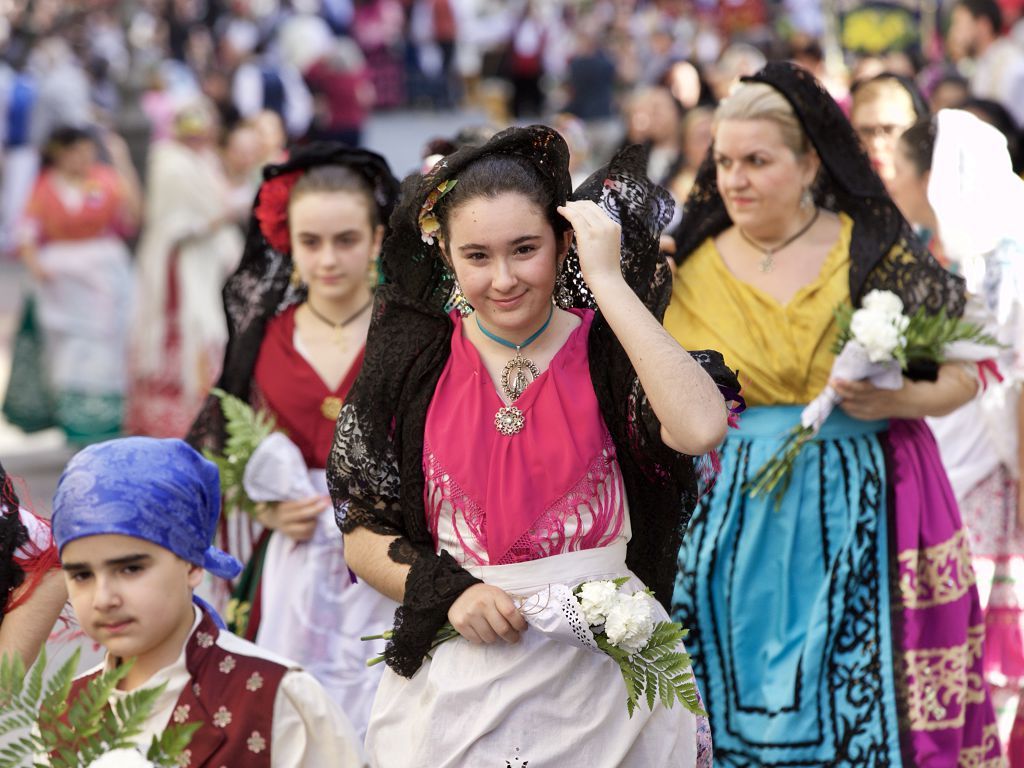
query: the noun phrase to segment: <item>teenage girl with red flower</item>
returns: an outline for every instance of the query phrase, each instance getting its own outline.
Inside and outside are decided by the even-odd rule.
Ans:
[[[302,452],[313,484],[323,495],[259,506],[258,520],[263,529],[249,553],[238,539],[250,522],[231,515],[228,545],[234,554],[249,555],[247,567],[235,588],[228,618],[236,632],[281,655],[296,660],[315,675],[340,704],[359,731],[364,730],[380,672],[365,665],[378,650],[358,638],[391,623],[396,605],[350,575],[333,519],[324,474],[338,412],[361,367],[370,320],[377,259],[398,185],[382,157],[336,144],[316,144],[296,151],[286,164],[266,167],[242,264],[224,289],[230,337],[219,387],[268,412]],[[225,438],[218,400],[210,399],[189,435],[193,442],[221,453]]]

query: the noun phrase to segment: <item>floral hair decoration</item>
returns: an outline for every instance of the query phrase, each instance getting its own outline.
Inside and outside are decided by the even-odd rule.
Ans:
[[[440,231],[440,223],[433,210],[438,201],[454,188],[457,183],[458,179],[452,178],[446,180],[433,189],[427,196],[421,207],[418,219],[422,241],[430,245],[435,245],[435,237]]]
[[[292,188],[305,171],[297,170],[278,175],[264,182],[260,189],[258,201],[253,212],[258,222],[261,233],[272,248],[282,254],[290,252],[290,238],[288,222],[288,208]]]

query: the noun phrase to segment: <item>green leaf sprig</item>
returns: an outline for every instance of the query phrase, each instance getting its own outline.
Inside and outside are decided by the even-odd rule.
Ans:
[[[89,681],[70,705],[68,701],[81,652],[77,649],[44,684],[46,657],[44,649],[38,662],[27,676],[23,660],[18,654],[5,655],[0,664],[0,735],[9,738],[0,751],[0,768],[22,768],[29,765],[38,768],[84,768],[110,750],[134,748],[133,740],[141,733],[164,686],[141,688],[128,694],[111,706],[109,702],[112,692],[131,669],[133,662],[129,661],[99,675]],[[153,738],[146,759],[158,766],[176,766],[200,723],[170,724],[161,735]],[[49,763],[35,762],[46,757]]]
[[[203,451],[205,457],[217,465],[220,474],[221,496],[226,509],[240,509],[252,516],[256,516],[256,503],[249,498],[244,489],[243,478],[246,465],[256,449],[264,439],[276,430],[276,424],[272,416],[264,411],[256,411],[249,404],[219,388],[213,388],[210,393],[219,399],[224,417],[227,437],[222,454],[217,454],[207,449]]]

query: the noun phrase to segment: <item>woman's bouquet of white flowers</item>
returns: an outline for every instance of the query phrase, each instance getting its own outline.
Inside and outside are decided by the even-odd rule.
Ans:
[[[706,716],[701,704],[692,672],[690,656],[678,648],[688,633],[676,622],[655,620],[653,595],[646,590],[627,593],[621,589],[630,579],[624,578],[584,582],[573,591],[580,612],[588,625],[598,649],[608,655],[619,665],[627,690],[627,709],[631,718],[640,698],[645,696],[649,709],[653,710],[655,701],[659,699],[666,708],[671,708],[676,700],[693,713]]]
[[[911,315],[905,314],[902,300],[890,291],[873,290],[864,297],[861,308],[855,310],[849,305],[840,305],[835,314],[840,332],[832,350],[837,354],[830,375],[830,379],[867,380],[879,389],[898,390],[903,386],[903,373],[922,363],[937,364],[949,359],[980,360],[991,357],[998,342],[978,325],[948,316],[944,311],[931,315],[922,307]],[[841,399],[830,384],[802,410],[800,423],[790,431],[778,455],[760,468],[746,487],[751,496],[774,492],[778,504],[788,487],[793,464],[805,444],[815,437]]]
[[[531,625],[557,639],[608,655],[618,664],[626,686],[628,715],[632,716],[641,697],[645,698],[650,710],[658,700],[669,709],[677,700],[692,713],[705,716],[692,673],[690,656],[678,648],[688,633],[679,624],[669,621],[655,621],[654,597],[646,590],[627,593],[621,589],[631,578],[584,582],[572,590],[564,585],[554,585],[548,589],[517,601],[519,609]],[[431,650],[461,635],[447,622],[437,633]],[[362,637],[364,641],[392,639],[393,631]],[[368,660],[368,667],[384,661],[384,655]]]

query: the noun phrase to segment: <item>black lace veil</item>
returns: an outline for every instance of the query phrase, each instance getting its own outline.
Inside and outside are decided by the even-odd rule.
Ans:
[[[244,252],[238,268],[226,283],[222,292],[229,334],[222,371],[216,386],[243,400],[248,401],[253,371],[268,321],[285,308],[305,299],[305,289],[291,285],[292,263],[290,255],[276,250],[267,242],[253,214],[250,219]],[[255,197],[258,202],[267,182],[284,174],[326,165],[341,165],[349,168],[367,179],[379,209],[380,221],[387,223],[397,201],[399,186],[385,159],[376,153],[330,142],[317,142],[297,149],[286,163],[266,166],[263,171],[264,183]],[[211,395],[203,405],[186,438],[194,447],[221,451],[225,439],[223,418],[219,400]]]
[[[742,81],[766,83],[782,94],[791,105],[821,160],[823,166],[814,189],[816,204],[829,210],[848,214],[853,222],[850,274],[850,294],[855,305],[872,289],[891,290],[899,295],[910,312],[922,306],[933,312],[944,310],[952,316],[961,316],[964,305],[964,282],[941,267],[922,244],[887,193],[843,112],[810,72],[792,63],[773,62]],[[718,191],[712,147],[705,158],[684,207],[683,221],[675,234],[678,261],[685,260],[705,239],[716,236],[732,224]]]
[[[12,592],[24,582],[25,574],[23,570],[14,560],[16,550],[27,543],[29,539],[27,530],[21,521],[19,511],[20,503],[12,482],[1,464],[0,466],[0,622],[2,622],[4,610]]]
[[[516,155],[532,163],[559,203],[569,198],[594,200],[622,226],[622,271],[627,282],[660,320],[671,291],[671,272],[658,250],[658,236],[673,213],[668,193],[648,181],[641,147],[626,148],[571,195],[566,142],[554,130],[541,126],[506,129],[482,146],[466,147],[445,158],[426,176],[407,179],[383,249],[382,266],[386,281],[376,294],[363,368],[340,414],[327,471],[338,523],[344,533],[361,527],[396,538],[389,551],[393,560],[410,565],[403,605],[397,610],[395,633],[385,652],[389,666],[408,677],[418,669],[453,601],[477,580],[444,551],[437,555],[427,525],[424,504],[423,444],[426,414],[449,353],[453,323],[445,311],[454,280],[436,245],[424,242],[418,223],[422,203],[433,190],[480,158],[493,154]],[[633,535],[626,562],[665,602],[669,601],[683,528],[697,496],[694,458],[677,455],[660,442],[660,425],[649,406],[628,357],[598,311],[588,339],[591,376],[602,413],[615,442],[633,518]],[[594,300],[582,277],[574,246],[563,264],[569,295],[563,306],[595,307]],[[721,385],[738,390],[736,379],[715,352],[695,354]]]

